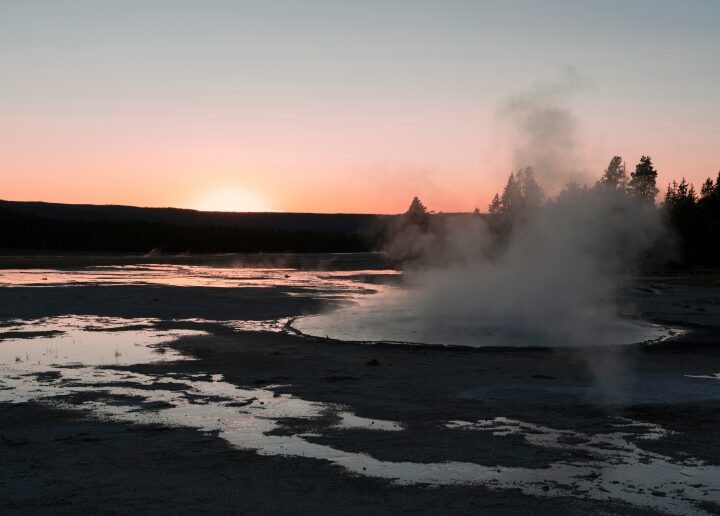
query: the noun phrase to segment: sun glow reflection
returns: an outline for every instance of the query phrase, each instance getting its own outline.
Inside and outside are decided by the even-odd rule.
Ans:
[[[255,193],[248,190],[235,187],[227,187],[210,190],[205,192],[190,204],[191,208],[203,211],[253,212],[265,212],[272,211],[262,197]]]

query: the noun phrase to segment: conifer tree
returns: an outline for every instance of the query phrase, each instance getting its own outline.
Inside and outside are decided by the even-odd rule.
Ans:
[[[638,198],[653,202],[658,193],[658,189],[656,185],[657,173],[649,156],[642,156],[636,167],[635,171],[631,174],[631,178],[629,184],[632,193]]]
[[[488,207],[488,209],[489,213],[494,214],[498,214],[502,212],[502,204],[499,196],[498,193],[496,193]]]
[[[413,224],[421,226],[426,226],[429,222],[430,214],[426,207],[419,198],[415,196],[405,214],[405,217],[407,221]]]
[[[605,190],[611,191],[624,190],[627,183],[627,178],[625,164],[620,156],[614,156],[605,170],[601,179],[597,182],[597,186]]]

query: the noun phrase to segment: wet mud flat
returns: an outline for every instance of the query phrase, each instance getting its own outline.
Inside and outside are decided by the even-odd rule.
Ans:
[[[627,285],[626,308],[656,323],[669,323],[685,332],[662,343],[577,350],[516,348],[473,349],[342,342],[296,334],[287,328],[291,319],[339,304],[356,292],[344,281],[317,289],[293,281],[291,270],[272,286],[192,286],[135,284],[17,285],[0,288],[0,346],[17,346],[3,356],[0,392],[0,488],[2,513],[61,512],[231,512],[357,514],[368,512],[570,514],[718,513],[720,486],[720,379],[720,286],[714,273],[643,278]],[[61,354],[73,344],[56,344],[63,335],[105,346],[111,352],[83,363]],[[351,275],[358,292],[389,282],[358,267],[365,272]]]

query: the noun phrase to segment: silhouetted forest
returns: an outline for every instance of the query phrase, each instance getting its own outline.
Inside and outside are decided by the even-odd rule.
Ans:
[[[656,199],[659,192],[657,185],[657,172],[650,156],[642,156],[632,172],[628,174],[624,160],[619,156],[614,156],[598,181],[592,187],[569,182],[554,199],[548,199],[536,179],[532,167],[526,167],[510,174],[502,193],[495,194],[488,207],[489,217],[485,219],[488,228],[500,247],[511,233],[514,225],[529,217],[537,210],[553,204],[568,204],[588,202],[592,199],[607,203],[609,209],[623,210],[628,204],[641,203],[650,209],[658,209],[666,224],[669,233],[655,245],[654,251],[655,257],[645,257],[655,267],[661,264],[675,266],[720,266],[720,172],[715,181],[707,177],[698,194],[694,186],[683,179],[679,182],[673,181],[669,184],[663,201],[656,205]],[[437,231],[438,225],[431,223],[432,213],[416,196],[405,214],[403,224],[414,227],[418,232]],[[405,243],[397,260],[414,260],[412,246]],[[481,216],[477,207],[473,216]],[[634,220],[628,219],[627,224],[632,225]]]
[[[43,251],[145,253],[152,251],[168,253],[236,253],[259,252],[362,252],[374,249],[373,233],[357,232],[335,232],[311,230],[297,230],[263,229],[203,224],[193,225],[170,224],[135,220],[83,220],[45,217],[19,211],[0,208],[0,249]]]
[[[705,180],[698,195],[693,185],[682,178],[680,182],[673,181],[669,184],[663,201],[657,206],[669,226],[673,242],[664,241],[660,244],[672,246],[670,265],[720,265],[720,172],[714,182],[710,177]],[[572,183],[566,185],[554,202],[582,202],[585,195],[602,195],[609,200],[624,198],[654,205],[659,190],[657,186],[657,172],[649,156],[642,156],[632,172],[628,175],[625,163],[620,156],[614,156],[593,188]],[[503,192],[494,196],[488,208],[490,213],[511,219],[520,216],[529,209],[540,207],[546,202],[544,193],[535,179],[531,168],[525,168],[510,176]]]
[[[152,208],[116,205],[91,205],[38,202],[4,201],[0,199],[0,208],[52,219],[106,221],[137,221],[187,226],[196,225],[291,231],[307,230],[326,233],[362,233],[372,229],[378,224],[382,224],[387,216],[370,214],[328,214],[306,213],[260,212],[212,212],[175,208]]]
[[[679,183],[674,181],[668,185],[662,207],[666,214],[680,241],[681,262],[687,264],[720,265],[720,172],[714,183],[710,177],[705,180],[698,196],[693,185],[689,183],[683,178]]]

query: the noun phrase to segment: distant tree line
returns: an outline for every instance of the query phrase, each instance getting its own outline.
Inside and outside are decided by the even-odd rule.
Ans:
[[[643,156],[628,179],[625,163],[620,156],[614,156],[595,186],[596,189],[607,192],[615,192],[653,203],[658,193],[658,189],[656,185],[657,173],[649,156]],[[510,174],[502,194],[496,193],[488,207],[489,214],[508,214],[522,212],[530,208],[540,207],[546,200],[544,192],[535,179],[534,172],[530,166]],[[588,189],[576,183],[568,183],[558,196],[573,196]]]
[[[496,192],[487,210],[492,214],[509,213],[515,213],[527,210],[529,208],[538,207],[544,202],[545,196],[543,190],[534,178],[534,171],[530,166],[517,171],[516,173],[511,173],[501,196]]]
[[[668,185],[662,206],[677,234],[681,241],[682,259],[684,263],[711,265],[720,265],[720,171],[714,183],[710,177],[705,180],[698,196],[693,185],[682,178],[680,182],[673,181]]]
[[[720,172],[717,179],[706,178],[699,192],[683,178],[679,182],[673,181],[668,185],[664,200],[656,206],[668,222],[677,242],[678,253],[674,263],[678,265],[720,265]],[[632,172],[628,175],[624,160],[619,156],[614,156],[598,181],[592,187],[571,183],[567,184],[557,196],[557,201],[581,202],[584,195],[596,192],[603,194],[605,199],[620,198],[655,205],[659,190],[657,186],[657,172],[650,156],[642,156]],[[513,224],[548,202],[545,194],[536,179],[532,167],[526,167],[510,174],[503,191],[495,194],[488,207],[489,216],[488,225],[502,241],[510,232]],[[419,228],[428,228],[431,213],[416,196],[405,214],[405,224],[415,225]],[[473,215],[480,215],[477,208]]]
[[[182,225],[137,221],[79,220],[46,217],[0,208],[0,249],[11,249],[35,251],[147,253],[153,250],[169,253],[240,253],[273,252],[361,252],[373,250],[375,246],[372,235],[346,232],[328,232],[308,230],[280,230],[241,228],[215,225]]]

